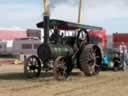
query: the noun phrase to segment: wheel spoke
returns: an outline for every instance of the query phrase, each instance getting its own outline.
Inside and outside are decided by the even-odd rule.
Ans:
[[[96,54],[97,48],[92,49],[94,50],[94,54],[95,52]]]

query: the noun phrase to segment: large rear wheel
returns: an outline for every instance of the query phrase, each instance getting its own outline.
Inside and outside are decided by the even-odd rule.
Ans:
[[[102,57],[98,54],[97,55],[97,51],[99,51],[97,48],[99,47],[95,47],[93,44],[89,44],[85,46],[82,51],[80,55],[79,61],[80,59],[80,65],[81,69],[86,76],[90,76],[95,75],[99,73],[99,69],[100,65],[99,64],[101,61]]]

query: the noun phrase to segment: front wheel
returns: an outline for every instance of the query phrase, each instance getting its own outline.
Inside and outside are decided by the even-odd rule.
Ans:
[[[24,72],[25,76],[31,78],[35,77],[39,77],[39,76],[41,72],[41,63],[38,57],[33,55],[29,57],[25,60],[24,68]]]

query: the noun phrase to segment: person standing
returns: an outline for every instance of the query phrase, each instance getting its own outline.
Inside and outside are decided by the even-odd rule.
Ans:
[[[120,58],[123,70],[125,71],[126,69],[126,59],[127,51],[127,47],[124,42],[121,42],[120,47],[119,45]]]
[[[119,53],[116,53],[113,58],[113,62],[114,66],[113,67],[114,71],[120,70],[120,64],[121,66],[120,57]]]
[[[121,42],[120,47],[119,45],[119,50],[121,54],[123,53],[127,53],[127,47],[124,42]]]
[[[102,68],[103,70],[107,70],[108,68],[109,60],[107,55],[105,55],[102,59]]]

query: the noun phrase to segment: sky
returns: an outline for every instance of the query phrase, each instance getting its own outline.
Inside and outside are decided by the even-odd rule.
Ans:
[[[128,26],[127,28],[128,22],[128,11],[127,13],[128,7],[128,0],[83,0],[82,15],[81,20],[81,24],[87,24],[95,26],[103,27],[107,32],[108,34],[112,34],[114,32],[128,32]],[[42,0],[0,0],[0,13],[1,11],[0,18],[0,28],[18,28],[23,29],[32,28],[36,28],[36,24],[41,21],[43,20],[43,7]],[[78,5],[79,0],[47,0],[50,12],[50,18],[66,20],[66,21],[77,22],[78,12]]]

